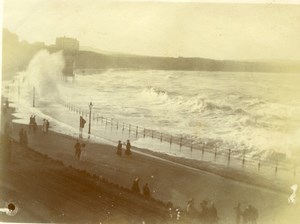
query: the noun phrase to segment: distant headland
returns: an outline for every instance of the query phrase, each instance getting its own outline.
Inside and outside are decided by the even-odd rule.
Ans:
[[[85,69],[119,69],[164,70],[206,71],[223,71],[228,72],[232,71],[237,72],[263,72],[286,73],[295,73],[300,72],[300,61],[291,61],[287,60],[277,61],[268,60],[264,61],[245,61],[223,60],[218,60],[203,58],[173,57],[163,57],[145,56],[125,54],[105,52],[89,47],[79,47],[79,41],[78,43],[78,50],[74,58],[74,69],[80,70],[84,73]],[[49,46],[42,42],[29,43],[26,41],[20,41],[18,35],[13,33],[6,29],[3,29],[3,52],[2,70],[3,78],[8,79],[14,74],[19,71],[25,70],[30,61],[39,50],[47,49],[51,52],[57,50],[53,44]],[[60,40],[58,37],[56,41]]]

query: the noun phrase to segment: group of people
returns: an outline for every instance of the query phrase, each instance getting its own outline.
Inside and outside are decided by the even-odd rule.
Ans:
[[[236,224],[240,224],[242,219],[244,224],[255,224],[257,223],[258,215],[258,211],[254,206],[250,205],[247,206],[243,212],[241,206],[241,205],[239,202],[238,204],[234,209],[236,213]]]
[[[32,129],[34,133],[36,133],[37,127],[38,126],[36,120],[35,116],[33,115],[30,116],[29,125],[29,133],[30,133]],[[50,124],[48,120],[47,119],[43,119],[42,129],[43,133],[48,133],[49,128]]]
[[[19,132],[19,143],[23,146],[27,146],[28,144],[28,138],[26,130],[25,131],[22,127]]]
[[[78,139],[74,146],[75,150],[75,157],[79,160],[84,160],[84,159],[86,155],[86,147],[85,143],[80,143]]]
[[[190,199],[187,204],[186,211],[186,213],[189,218],[198,220],[202,223],[217,224],[219,219],[216,207],[215,207],[214,203],[210,203],[210,206],[209,203],[205,200],[203,200],[200,205],[201,207],[201,211],[199,211],[195,208],[194,203],[194,199]]]
[[[126,155],[130,155],[132,154],[131,149],[131,144],[129,140],[127,140],[126,147],[124,154]],[[120,140],[119,139],[117,147],[117,151],[116,154],[120,156],[122,155],[122,144]]]
[[[34,115],[32,115],[30,116],[29,127],[29,131],[30,133],[32,129],[34,132],[35,133],[37,129],[37,123]]]
[[[143,187],[142,192],[141,191],[139,185],[139,181],[141,180],[137,177],[133,182],[131,189],[132,191],[133,192],[137,194],[141,194],[141,192],[143,196],[147,199],[149,199],[151,197],[151,193],[147,182]]]

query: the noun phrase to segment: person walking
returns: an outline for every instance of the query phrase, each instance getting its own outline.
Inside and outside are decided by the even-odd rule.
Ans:
[[[48,133],[48,131],[50,124],[48,120],[46,120],[46,133]]]
[[[146,199],[149,199],[151,196],[150,190],[148,186],[148,183],[146,183],[143,188],[143,194]]]
[[[42,129],[43,133],[46,133],[46,119],[43,119],[43,124]]]
[[[236,224],[240,224],[242,215],[243,213],[241,209],[241,205],[239,202],[238,205],[235,207],[234,208],[236,215]]]
[[[139,178],[137,177],[133,182],[133,184],[131,189],[134,193],[139,194],[140,194],[139,182]]]
[[[79,160],[80,159],[81,149],[81,143],[80,145],[79,141],[78,139],[75,145],[74,144],[75,152],[75,157]]]
[[[208,211],[209,215],[209,223],[213,224],[217,224],[219,219],[217,212],[217,210],[214,205],[214,203],[212,203],[211,206]]]
[[[120,140],[118,141],[117,150],[116,154],[120,156],[122,155],[122,144]]]
[[[131,155],[132,154],[131,151],[131,144],[129,140],[127,140],[126,146],[125,155]]]
[[[33,117],[31,114],[29,124],[29,128],[28,129],[30,134],[32,127],[33,129]]]
[[[85,160],[86,154],[86,144],[84,143],[81,144],[81,149],[80,160],[83,161]]]

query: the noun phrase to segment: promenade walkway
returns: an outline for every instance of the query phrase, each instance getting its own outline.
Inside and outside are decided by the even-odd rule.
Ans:
[[[200,203],[202,200],[213,201],[217,208],[220,219],[220,223],[232,223],[235,218],[234,208],[240,201],[243,207],[249,204],[251,204],[258,208],[260,223],[284,223],[280,221],[285,213],[286,215],[289,208],[287,201],[289,194],[289,187],[285,192],[284,188],[277,189],[271,186],[269,182],[263,184],[247,183],[242,179],[238,180],[241,176],[232,175],[228,178],[224,177],[232,170],[226,171],[226,167],[215,167],[210,163],[201,163],[208,170],[217,170],[216,174],[202,170],[194,166],[189,165],[187,161],[171,161],[166,157],[162,159],[153,154],[152,155],[138,149],[133,150],[133,156],[117,156],[115,148],[111,146],[102,144],[89,143],[87,139],[83,139],[87,146],[85,161],[79,161],[75,158],[74,151],[74,145],[77,140],[69,136],[51,132],[46,134],[42,133],[40,127],[36,134],[32,133],[29,134],[29,147],[54,159],[63,161],[65,165],[83,169],[90,173],[99,175],[113,182],[125,187],[130,187],[134,178],[139,177],[141,186],[148,182],[152,193],[153,197],[166,202],[170,201],[174,204],[184,207],[189,198],[194,198],[196,207],[200,209]],[[18,131],[22,128],[28,128],[24,125],[18,124],[13,124],[13,138],[18,141]],[[290,186],[288,182],[286,186]]]

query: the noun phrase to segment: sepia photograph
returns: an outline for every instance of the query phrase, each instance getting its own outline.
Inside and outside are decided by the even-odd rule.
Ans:
[[[297,189],[300,183],[300,0],[153,0],[0,0],[1,59],[0,196],[0,223],[7,223],[167,224],[297,224],[300,219],[300,202]]]

